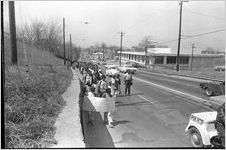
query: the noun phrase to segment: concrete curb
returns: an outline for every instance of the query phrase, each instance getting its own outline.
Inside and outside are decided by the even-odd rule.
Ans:
[[[73,79],[70,85],[63,95],[62,96],[66,102],[66,106],[65,106],[57,119],[55,124],[56,130],[55,138],[57,141],[57,145],[55,145],[51,148],[85,148],[84,138],[83,136],[81,123],[80,118],[79,96],[80,92],[80,87],[79,78],[76,72],[72,69],[71,68],[73,75]]]

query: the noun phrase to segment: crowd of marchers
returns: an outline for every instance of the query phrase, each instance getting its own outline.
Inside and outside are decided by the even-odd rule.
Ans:
[[[111,75],[109,81],[106,80],[106,77],[101,69],[97,65],[90,62],[78,62],[76,65],[82,76],[82,85],[83,83],[82,90],[81,90],[83,95],[88,96],[100,97],[107,98],[116,97],[121,94],[121,83],[120,74]],[[124,78],[125,90],[125,96],[126,94],[130,95],[130,88],[132,84],[132,76],[130,72],[129,71],[125,74]],[[109,125],[112,129],[113,125],[112,112],[104,112],[104,123]],[[93,125],[93,114],[90,110],[88,117],[88,125]]]

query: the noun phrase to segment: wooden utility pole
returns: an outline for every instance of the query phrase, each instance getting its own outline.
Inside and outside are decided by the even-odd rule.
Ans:
[[[147,68],[147,52],[148,42],[148,38],[146,38],[145,43],[145,68]]]
[[[72,62],[72,44],[71,33],[70,36],[70,59]]]
[[[5,97],[5,93],[4,95],[6,88],[5,90],[5,65],[4,52],[5,54],[4,49],[4,17],[3,19],[4,15],[3,7],[4,5],[2,0],[1,2],[1,76],[2,74],[1,79],[1,83],[2,81],[1,88],[2,92],[1,97],[3,105],[2,103],[1,107],[1,110],[4,110],[5,109],[5,105],[3,101]],[[6,144],[5,145],[6,141],[6,138],[3,138],[2,142],[1,147],[2,148],[4,149]],[[3,134],[1,135],[5,135],[5,130],[3,129],[1,133]],[[2,116],[6,115],[5,114],[5,111],[2,111]]]
[[[11,46],[12,56],[11,58],[12,64],[16,64],[16,65],[18,64],[17,51],[17,47],[16,34],[16,30],[15,15],[15,10],[14,1],[9,1],[9,22],[10,30]]]
[[[63,18],[63,42],[64,56],[64,65],[66,65],[66,58],[65,45],[65,18]]]
[[[179,5],[180,5],[180,13],[179,28],[178,43],[178,48],[177,55],[176,64],[177,62],[176,67],[177,71],[179,71],[179,66],[180,60],[179,62],[180,56],[180,48],[181,34],[181,29],[182,15],[182,9],[183,1],[181,1]]]
[[[193,59],[194,48],[196,48],[193,42],[192,45],[192,50],[191,63],[191,69],[192,71]]]
[[[180,48],[181,34],[181,29],[182,15],[182,10],[183,2],[189,2],[187,1],[182,1],[178,4],[180,5],[180,13],[179,28],[178,43],[177,60],[176,58],[176,70],[179,71],[180,57]]]
[[[103,58],[102,58],[104,62],[105,52],[105,44],[103,42],[102,46],[103,50]]]
[[[122,49],[122,44],[123,34],[126,34],[122,32],[120,32],[121,36],[120,45],[120,67],[121,65],[121,61]]]

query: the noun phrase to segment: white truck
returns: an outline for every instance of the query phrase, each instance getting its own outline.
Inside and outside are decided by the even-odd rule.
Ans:
[[[224,142],[221,142],[221,141],[217,144],[210,141],[214,141],[214,139],[218,139],[219,135],[219,133],[215,127],[215,122],[216,124],[218,112],[216,111],[209,111],[211,112],[206,112],[194,113],[190,115],[190,118],[187,126],[185,130],[189,137],[189,140],[192,146],[195,147],[213,147],[217,145],[221,145],[218,147],[225,147]],[[217,96],[219,97],[215,97],[211,98],[210,103],[209,102],[210,107],[216,110],[216,104],[218,104],[217,106],[223,110],[223,112],[224,116],[225,116],[225,108],[224,111],[223,109],[224,107],[225,100],[225,96]]]

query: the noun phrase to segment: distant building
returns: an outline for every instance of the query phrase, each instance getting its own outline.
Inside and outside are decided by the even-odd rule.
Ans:
[[[224,54],[225,56],[225,51],[221,51],[217,50],[208,49],[206,50],[201,51],[202,54]]]
[[[94,54],[94,58],[98,60],[103,60],[103,53],[101,52],[95,52]]]
[[[187,69],[191,68],[191,63],[193,68],[210,68],[215,66],[216,65],[224,65],[225,60],[224,55],[220,54],[194,54],[192,58],[191,54],[180,54],[180,68],[183,69]],[[160,67],[164,68],[175,69],[176,68],[176,64],[177,54],[173,54],[172,55],[171,50],[168,49],[168,53],[158,53],[162,51],[161,50],[157,50],[154,52],[148,51],[147,58],[147,65],[150,67]],[[136,62],[142,65],[145,65],[145,52],[123,51],[122,54],[122,60]]]
[[[171,52],[171,48],[148,48],[147,52],[148,51],[150,53],[165,53],[170,54]]]

